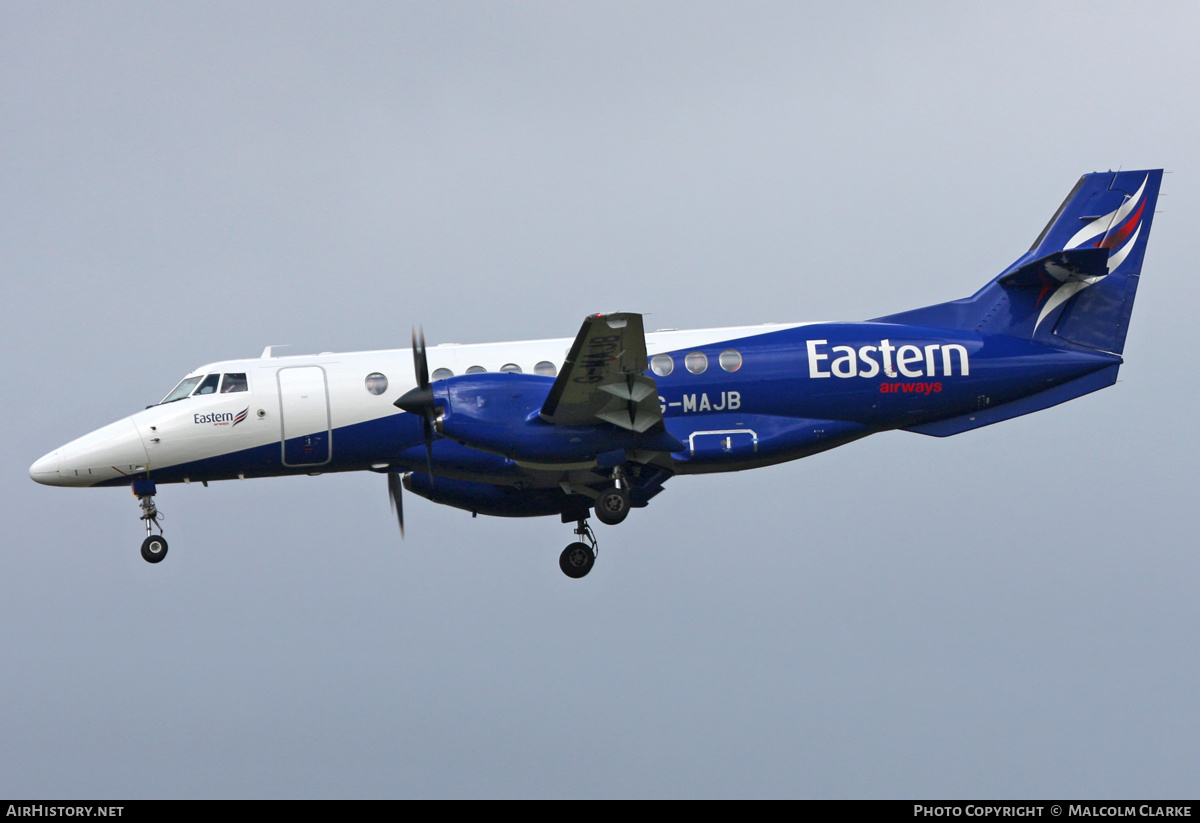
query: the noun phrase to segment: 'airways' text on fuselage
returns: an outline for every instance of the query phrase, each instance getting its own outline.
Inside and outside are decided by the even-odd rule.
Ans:
[[[939,376],[969,375],[969,359],[966,347],[960,344],[894,345],[886,338],[877,345],[867,345],[857,348],[847,345],[828,346],[828,340],[807,340],[807,353],[810,378],[838,377],[843,378],[857,377],[870,378],[882,374],[887,377],[901,376],[910,378]]]

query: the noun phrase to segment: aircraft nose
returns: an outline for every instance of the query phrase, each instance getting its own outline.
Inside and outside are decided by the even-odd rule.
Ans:
[[[59,469],[61,462],[59,450],[55,450],[40,458],[32,464],[29,470],[30,478],[37,482],[48,485],[57,485],[59,478]]]
[[[34,463],[30,468],[30,477],[37,482],[48,485],[85,487],[116,480],[146,471],[147,454],[132,418],[125,418],[88,434],[60,447]]]

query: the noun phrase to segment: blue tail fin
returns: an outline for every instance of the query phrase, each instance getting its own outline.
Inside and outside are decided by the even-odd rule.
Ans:
[[[1035,241],[1031,249],[972,297],[878,318],[874,321],[970,330],[1025,337],[1057,345],[1068,343],[1118,354],[1122,353],[1163,172],[1159,170],[1091,173],[1082,177]]]

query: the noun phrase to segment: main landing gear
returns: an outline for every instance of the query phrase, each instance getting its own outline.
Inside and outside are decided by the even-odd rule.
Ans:
[[[560,569],[569,577],[576,579],[586,576],[591,570],[595,562],[597,551],[597,542],[590,527],[585,519],[580,519],[574,532],[581,539],[567,546],[560,555]]]
[[[166,556],[168,549],[168,543],[162,535],[162,529],[160,521],[164,516],[158,511],[153,499],[156,492],[153,481],[140,481],[134,481],[133,488],[134,495],[138,498],[142,513],[139,519],[145,521],[147,536],[141,546],[141,552],[143,559],[150,563],[155,564],[162,561]],[[157,536],[152,534],[152,528],[157,528],[159,532]]]
[[[600,493],[595,502],[595,512],[598,519],[606,525],[616,525],[622,522],[628,515],[630,508],[630,500],[628,492],[628,482],[625,477],[624,471],[618,466],[613,469],[612,475],[613,485]]]
[[[597,553],[597,541],[587,521],[588,508],[582,508],[575,511],[578,517],[575,533],[579,539],[566,547],[560,555],[560,569],[569,577],[576,579],[586,576],[594,565]],[[607,526],[621,523],[628,515],[630,508],[630,500],[624,475],[618,468],[614,473],[613,484],[596,497],[594,505],[596,517]],[[569,522],[569,513],[563,516],[564,522]]]
[[[630,508],[629,494],[622,488],[614,486],[601,493],[595,503],[595,512],[598,519],[606,525],[616,525],[622,522],[628,515]]]

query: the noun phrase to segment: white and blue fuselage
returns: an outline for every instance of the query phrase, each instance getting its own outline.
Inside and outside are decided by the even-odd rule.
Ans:
[[[1038,390],[1120,363],[1119,358],[1056,350],[1034,342],[874,323],[815,323],[648,333],[646,342],[666,431],[684,448],[671,452],[674,474],[737,470],[794,459],[882,430],[906,428],[997,406],[1020,397],[1034,375]],[[192,384],[189,394],[150,407],[55,449],[33,465],[30,473],[37,482],[65,486],[127,485],[146,476],[159,484],[354,470],[424,470],[421,422],[392,403],[416,384],[411,349],[217,361],[192,371],[180,385]],[[479,345],[441,345],[427,350],[436,387],[440,375],[479,375],[493,383],[511,383],[545,396],[573,341],[569,338]],[[538,455],[534,446],[505,455],[464,446],[440,437],[434,452],[434,474],[493,483],[556,486],[557,476],[537,482],[534,476],[593,469],[596,454]]]

